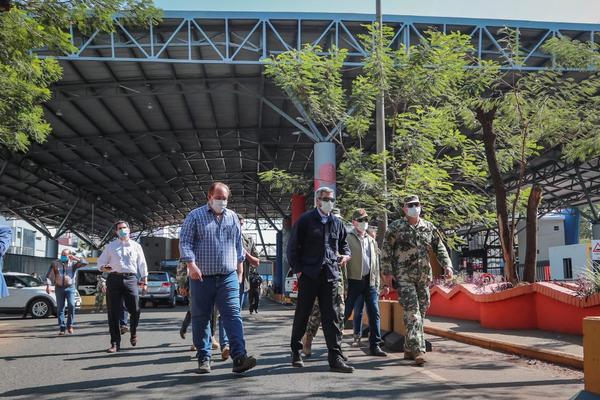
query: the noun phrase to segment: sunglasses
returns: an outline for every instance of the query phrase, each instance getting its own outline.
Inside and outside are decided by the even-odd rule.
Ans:
[[[334,203],[336,201],[334,200],[336,199],[327,197],[325,198],[320,198],[319,200],[326,202],[330,202]]]
[[[368,218],[360,218],[355,220],[358,222],[368,222]]]
[[[420,203],[410,203],[406,204],[407,209],[408,208],[411,208],[420,206]]]

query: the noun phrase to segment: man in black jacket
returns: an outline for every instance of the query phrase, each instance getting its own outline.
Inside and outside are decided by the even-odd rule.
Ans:
[[[328,350],[328,358],[331,371],[349,373],[353,372],[354,368],[346,364],[342,358],[341,345],[342,333],[339,327],[339,317],[334,306],[337,282],[340,278],[340,268],[343,268],[350,258],[350,250],[346,241],[346,230],[341,220],[332,216],[331,212],[335,201],[333,189],[322,187],[316,191],[316,208],[303,214],[293,227],[287,250],[287,256],[292,269],[299,276],[298,295],[291,337],[292,363],[293,367],[303,367],[303,361],[300,352],[302,348],[301,340],[305,332],[308,320],[316,297],[318,299],[322,315],[322,324]]]

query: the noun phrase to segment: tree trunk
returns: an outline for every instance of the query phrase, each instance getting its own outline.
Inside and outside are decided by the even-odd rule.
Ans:
[[[517,283],[517,276],[515,267],[514,238],[511,234],[508,217],[507,198],[507,192],[506,187],[502,178],[498,162],[496,156],[496,143],[497,137],[493,128],[493,123],[495,116],[496,108],[486,111],[480,109],[476,110],[476,117],[482,127],[483,140],[487,162],[495,194],[498,226],[499,235],[499,239],[505,264],[504,269],[504,276],[507,281],[513,283]]]
[[[542,188],[538,185],[534,185],[529,195],[527,207],[526,234],[526,251],[524,268],[523,279],[525,282],[534,283],[537,260],[537,228],[538,224],[537,215],[538,208],[541,200],[542,192]]]

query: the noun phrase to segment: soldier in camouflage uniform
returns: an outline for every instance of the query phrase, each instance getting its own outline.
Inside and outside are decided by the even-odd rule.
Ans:
[[[310,357],[312,353],[312,342],[318,331],[319,327],[321,324],[321,314],[317,298],[315,302],[307,324],[307,328],[303,340],[303,350],[302,350],[306,357]],[[347,286],[346,272],[345,267],[340,267],[341,279],[338,281],[337,290],[334,306],[340,319],[339,324],[339,328],[343,333],[344,327],[345,293]],[[334,216],[342,220],[340,208],[334,208],[331,213]],[[342,355],[345,360],[347,358],[343,355]]]
[[[312,341],[316,335],[321,324],[321,314],[319,306],[318,299],[316,299],[310,316],[307,324],[307,328],[303,340],[303,352],[306,357],[310,357],[312,353]],[[342,279],[338,281],[337,290],[334,306],[339,317],[339,328],[343,333],[344,325],[344,317],[345,303],[344,299],[345,285],[345,267],[341,267],[342,275]]]
[[[95,312],[99,312],[104,310],[104,305],[106,294],[106,281],[101,273],[97,277],[97,282],[95,298]]]
[[[430,303],[429,283],[432,279],[432,272],[429,256],[429,250],[433,251],[449,278],[453,274],[451,262],[447,250],[442,242],[440,233],[433,224],[420,218],[421,206],[418,196],[411,195],[405,198],[403,210],[406,216],[391,223],[385,234],[381,261],[383,273],[386,277],[387,282],[390,286],[392,277],[397,281],[399,296],[399,301],[404,310],[404,321],[406,329],[404,358],[409,359],[414,359],[417,365],[423,365],[425,361],[425,341],[423,331],[423,320]]]

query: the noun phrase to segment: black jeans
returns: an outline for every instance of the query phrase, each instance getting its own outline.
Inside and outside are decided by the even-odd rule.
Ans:
[[[188,309],[184,318],[181,329],[184,333],[187,332],[188,329],[191,322],[191,311]],[[211,318],[210,324],[211,328],[211,336],[214,336],[216,327],[217,319],[216,311],[213,311]]]
[[[187,330],[191,322],[191,312],[188,310],[186,313],[186,314],[182,323],[182,325],[181,329],[184,333],[188,331]]]
[[[260,294],[260,288],[250,288],[249,293],[249,310],[252,311],[257,311],[258,309]]]
[[[342,333],[339,327],[339,317],[334,305],[337,292],[337,282],[328,282],[326,273],[323,269],[317,278],[312,278],[304,274],[301,275],[298,286],[298,295],[292,330],[291,345],[292,352],[297,353],[301,351],[303,346],[301,340],[306,330],[308,320],[313,308],[314,303],[316,298],[318,298],[321,314],[323,330],[329,354],[328,358],[330,366],[342,356],[341,347]]]
[[[345,304],[344,322],[347,321],[354,308],[354,306],[358,298],[362,295],[366,306],[369,323],[369,343],[371,348],[373,348],[382,342],[380,326],[380,317],[378,301],[379,301],[377,289],[378,288],[370,286],[370,276],[368,275],[361,280],[348,279],[348,292]]]
[[[121,311],[124,304],[130,315],[130,326],[131,336],[136,334],[140,314],[138,288],[138,281],[136,275],[125,276],[109,273],[107,281],[106,301],[111,344],[116,344],[120,346],[121,339],[120,326]]]

